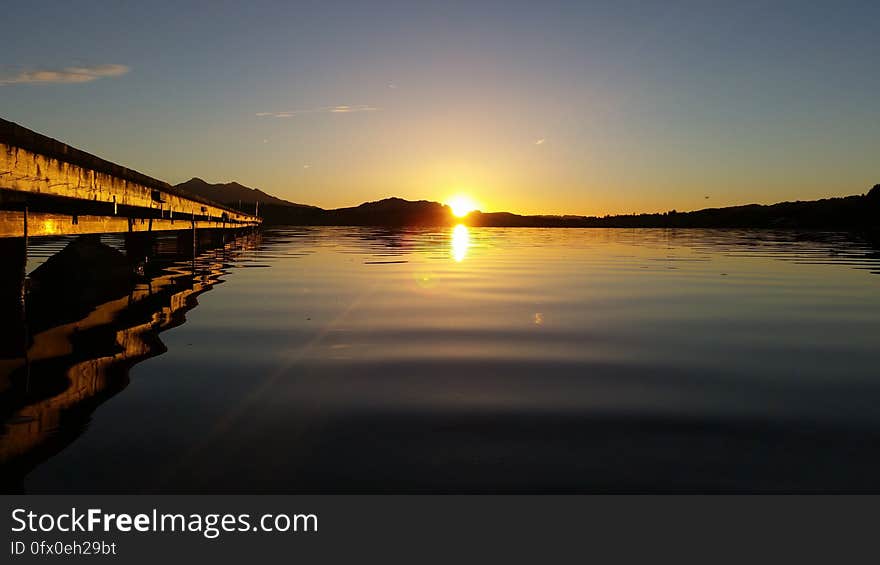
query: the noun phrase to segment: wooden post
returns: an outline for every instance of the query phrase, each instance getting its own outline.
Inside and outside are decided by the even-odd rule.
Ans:
[[[195,216],[194,210],[193,208],[192,217],[192,234],[193,244],[192,253],[193,273],[195,270],[195,263],[197,251],[197,236]]]

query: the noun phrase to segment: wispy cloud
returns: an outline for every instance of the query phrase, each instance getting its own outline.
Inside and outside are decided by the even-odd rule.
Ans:
[[[259,112],[255,114],[258,117],[289,118],[304,114],[327,113],[344,113],[367,112],[378,111],[379,108],[369,105],[338,105],[336,106],[327,106],[318,108],[302,110],[296,110],[273,112]]]
[[[11,77],[0,77],[0,85],[25,84],[63,84],[84,83],[107,77],[116,77],[126,74],[130,70],[129,66],[117,64],[108,64],[104,65],[68,67],[62,70],[47,70],[49,69],[23,71]]]
[[[374,111],[378,109],[372,106],[366,105],[359,105],[353,106],[342,105],[338,106],[330,107],[329,111],[335,113],[346,113],[355,112]]]
[[[542,138],[535,141],[536,146],[537,145],[542,145],[546,143],[546,138]]]

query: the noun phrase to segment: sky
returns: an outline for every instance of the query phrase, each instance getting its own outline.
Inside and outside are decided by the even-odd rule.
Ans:
[[[292,201],[328,207],[349,206],[390,196],[445,201],[457,194],[468,194],[482,210],[527,213],[606,214],[690,209],[865,193],[880,178],[880,2],[547,1],[323,2],[17,2],[4,7],[0,59],[0,113],[2,117],[172,184],[197,176],[211,182],[237,181]]]

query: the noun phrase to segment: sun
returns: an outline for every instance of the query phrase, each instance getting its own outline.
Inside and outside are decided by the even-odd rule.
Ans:
[[[456,195],[448,200],[447,204],[451,209],[453,214],[457,217],[463,217],[472,211],[477,210],[477,205],[473,199],[465,195]]]

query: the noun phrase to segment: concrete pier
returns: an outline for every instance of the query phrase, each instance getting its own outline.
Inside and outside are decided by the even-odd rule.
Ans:
[[[260,218],[176,189],[166,183],[92,155],[8,121],[0,119],[0,237],[22,237],[26,228],[31,238],[50,235],[179,230],[198,228],[237,229],[261,225]]]

